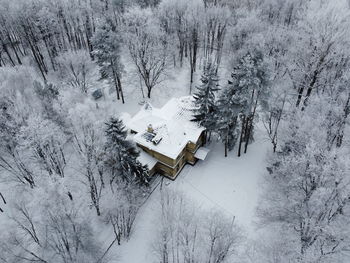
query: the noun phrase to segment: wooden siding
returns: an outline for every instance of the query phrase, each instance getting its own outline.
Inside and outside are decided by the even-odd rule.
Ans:
[[[155,166],[150,170],[149,171],[149,176],[152,176],[156,173],[157,169],[156,171],[156,166]]]
[[[141,148],[146,152],[156,159],[170,166],[174,166],[175,164],[175,160],[168,157],[162,154],[148,148],[144,146],[137,144],[140,148]]]

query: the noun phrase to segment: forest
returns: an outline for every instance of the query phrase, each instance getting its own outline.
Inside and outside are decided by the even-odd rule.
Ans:
[[[38,262],[43,263],[106,263],[110,262],[211,263],[237,262],[244,263],[283,263],[350,262],[350,0],[29,0],[0,0],[0,263]],[[259,199],[254,210],[254,231],[260,235],[255,238],[248,238],[244,227],[219,207],[214,211],[208,211],[186,196],[185,192],[167,189],[166,180],[150,177],[148,167],[138,160],[140,154],[127,129],[127,121],[144,103],[163,104],[170,98],[192,94],[194,102],[193,120],[206,129],[207,143],[221,148],[210,153],[222,159],[234,158],[238,162],[246,157],[253,167],[254,159],[248,159],[259,144],[258,135],[262,134],[267,146],[259,183]],[[127,261],[125,254],[138,254],[138,247],[124,248],[138,233],[137,223],[143,220],[141,210],[150,200],[156,204],[152,235],[140,235],[148,244],[151,257],[135,262]],[[234,173],[217,165],[213,178],[222,173]],[[235,203],[241,200],[224,200]]]

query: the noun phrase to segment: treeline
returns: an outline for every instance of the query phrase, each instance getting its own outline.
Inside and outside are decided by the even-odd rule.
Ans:
[[[350,241],[348,237],[348,230],[350,207],[350,188],[349,165],[350,141],[348,140],[350,107],[349,59],[350,54],[347,48],[349,34],[349,5],[344,1],[334,5],[317,1],[298,2],[294,1],[286,2],[286,14],[270,1],[270,10],[261,10],[260,23],[270,28],[260,28],[257,23],[251,23],[250,40],[245,43],[254,45],[242,49],[232,64],[232,73],[226,84],[219,85],[219,77],[209,61],[204,69],[200,84],[194,94],[196,107],[194,111],[194,120],[207,128],[209,135],[215,132],[224,143],[226,156],[228,150],[236,149],[239,157],[244,143],[244,153],[250,141],[254,139],[254,129],[258,125],[257,116],[265,129],[274,154],[269,154],[267,171],[262,183],[264,190],[261,201],[257,210],[260,221],[259,226],[263,231],[267,230],[256,248],[248,252],[254,262],[345,262],[349,256]],[[263,38],[258,34],[264,34]]]
[[[2,201],[1,205],[2,219],[1,230],[3,234],[0,242],[1,254],[0,260],[4,262],[25,262],[29,261],[50,262],[106,262],[110,260],[110,249],[114,243],[120,245],[122,241],[128,239],[132,232],[132,226],[139,207],[148,192],[149,177],[147,167],[138,161],[139,153],[133,143],[127,139],[127,132],[121,120],[115,117],[109,119],[101,118],[101,114],[92,101],[70,103],[64,100],[64,96],[55,85],[34,81],[35,73],[30,74],[31,70],[22,66],[2,73],[0,122],[1,154],[0,158]],[[104,242],[100,242],[98,228],[109,227],[112,234],[108,236],[108,245]]]
[[[82,50],[86,50],[92,59],[97,61],[101,68],[101,77],[107,77],[116,88],[118,98],[123,99],[123,91],[121,86],[123,70],[123,65],[118,57],[124,52],[126,47],[139,75],[147,90],[147,96],[151,97],[151,91],[164,77],[165,69],[169,66],[182,66],[187,62],[190,69],[190,82],[193,83],[193,76],[202,58],[214,57],[218,68],[221,63],[223,53],[226,48],[227,38],[227,33],[235,23],[234,7],[239,5],[230,1],[162,1],[117,1],[113,0],[99,1],[29,1],[17,2],[2,0],[1,11],[1,33],[0,66],[14,65],[22,65],[27,58],[35,65],[45,82],[50,71],[57,71],[61,69],[59,58],[62,53]]]
[[[16,1],[0,0],[0,154],[1,182],[8,190],[0,189],[0,216],[6,214],[6,223],[1,225],[0,258],[3,262],[103,262],[109,260],[111,247],[130,237],[134,220],[142,198],[148,191],[148,170],[137,160],[138,154],[134,145],[129,141],[121,119],[108,117],[116,114],[102,103],[97,105],[90,97],[92,91],[105,80],[115,92],[117,98],[127,103],[125,61],[131,62],[142,83],[141,96],[151,98],[153,89],[166,79],[170,69],[183,68],[189,72],[189,91],[194,94],[197,106],[193,119],[208,129],[208,140],[213,133],[224,143],[226,156],[234,148],[239,156],[246,151],[259,124],[263,124],[274,154],[270,155],[265,184],[266,190],[258,210],[262,225],[275,235],[262,237],[272,246],[251,252],[249,257],[268,262],[343,262],[349,250],[348,224],[349,220],[349,116],[350,112],[349,71],[349,6],[347,1],[327,2],[319,0],[267,0],[257,1],[195,0],[165,1],[130,0]],[[177,260],[224,262],[235,249],[239,234],[235,226],[225,218],[206,227],[199,225],[179,197],[164,196],[162,223],[157,243],[162,262],[169,262],[171,257]],[[96,223],[113,229],[113,239],[106,248],[99,242]],[[185,210],[183,215],[174,215],[169,204],[172,199],[174,207]],[[196,89],[192,87],[198,72],[203,76]],[[167,219],[180,222],[173,229],[166,225]],[[198,220],[208,221],[198,214]]]

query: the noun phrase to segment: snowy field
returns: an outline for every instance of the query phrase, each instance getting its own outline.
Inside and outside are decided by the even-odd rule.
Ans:
[[[265,170],[265,158],[266,154],[270,148],[269,142],[265,139],[263,130],[257,130],[256,139],[254,143],[248,148],[248,153],[238,158],[236,152],[236,148],[231,152],[227,158],[224,157],[223,146],[221,142],[213,142],[207,146],[211,150],[205,161],[198,161],[195,166],[186,165],[178,177],[175,181],[164,179],[163,186],[166,189],[174,189],[185,193],[192,202],[204,209],[208,210],[213,209],[220,210],[229,217],[235,217],[236,222],[242,227],[247,238],[254,238],[255,234],[255,210],[260,192],[260,179]],[[118,253],[120,256],[120,262],[125,263],[158,262],[151,244],[157,229],[159,220],[156,212],[159,206],[160,191],[158,187],[139,212],[131,239],[126,243],[122,244],[121,249]]]

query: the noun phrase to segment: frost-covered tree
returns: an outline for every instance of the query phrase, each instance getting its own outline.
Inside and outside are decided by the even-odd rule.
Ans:
[[[135,2],[141,6],[143,8],[151,7],[155,7],[162,1],[160,0],[135,0]]]
[[[21,115],[17,111],[15,106],[15,102],[5,97],[1,99],[0,104],[1,109],[0,114],[0,138],[1,142],[0,147],[1,154],[0,155],[0,171],[4,174],[4,178],[6,174],[9,181],[27,185],[34,188],[35,182],[34,175],[31,167],[23,157],[18,150],[18,135],[23,124],[23,120],[21,120]]]
[[[100,71],[102,79],[108,78],[109,81],[114,85],[117,95],[117,100],[121,99],[124,104],[124,95],[121,82],[124,67],[121,61],[121,44],[122,40],[121,36],[116,27],[111,20],[102,20],[99,26],[94,34],[92,41],[94,48],[93,55],[97,57],[97,62],[100,67]]]
[[[345,73],[344,69],[348,67],[348,58],[350,55],[347,49],[342,48],[350,41],[345,36],[347,35],[349,26],[348,13],[343,11],[341,2],[338,7],[331,3],[325,3],[318,5],[315,3],[311,3],[310,10],[299,24],[296,34],[301,38],[294,40],[304,44],[298,46],[292,46],[291,51],[293,58],[292,63],[289,64],[289,71],[293,82],[293,86],[297,93],[296,100],[296,106],[303,109],[308,103],[309,98],[319,92],[330,91],[332,87],[337,86],[339,81]],[[302,46],[307,48],[298,48]]]
[[[223,90],[218,100],[216,110],[215,112],[216,128],[220,136],[221,141],[224,143],[225,153],[225,157],[227,157],[227,153],[234,148],[239,135],[238,126],[239,128],[239,117],[242,110],[243,105],[237,98],[235,95],[236,91],[234,86],[230,83]]]
[[[28,81],[32,81],[32,74],[28,67],[18,67],[20,68],[1,69],[0,74],[0,90],[2,95],[0,99],[0,167],[2,178],[17,184],[28,185],[31,187],[35,187],[35,174],[30,159],[19,150],[18,136],[21,129],[24,125],[29,113],[35,111],[38,102],[33,94],[32,86],[28,85]]]
[[[30,192],[25,193],[16,200],[6,225],[10,230],[3,233],[0,243],[1,253],[0,259],[4,262],[48,262],[52,261],[60,263],[108,262],[103,256],[105,248],[97,240],[97,235],[93,228],[91,221],[84,213],[83,204],[77,200],[73,201],[66,195],[62,193],[64,190],[58,181],[50,181],[46,186],[44,190],[38,188]]]
[[[201,262],[216,263],[230,262],[231,258],[238,250],[239,242],[242,240],[241,231],[234,221],[219,211],[206,212],[199,209],[195,205],[188,201],[187,197],[182,193],[171,191],[162,191],[161,196],[159,213],[160,225],[154,246],[160,262],[164,263],[187,262]]]
[[[82,93],[87,93],[89,89],[93,83],[93,77],[95,65],[91,60],[91,58],[88,52],[83,50],[78,51],[74,52],[69,51],[61,54],[57,57],[58,71],[58,75],[61,80],[66,84],[75,88],[80,89]]]
[[[147,89],[147,97],[150,98],[153,88],[161,82],[164,78],[164,74],[167,66],[168,52],[168,43],[167,36],[159,24],[159,21],[154,16],[150,8],[142,9],[136,7],[129,10],[125,15],[125,33],[124,35],[125,41],[129,49],[130,55],[136,67],[138,73]]]
[[[193,94],[195,107],[193,115],[194,119],[193,120],[205,128],[209,134],[209,139],[211,134],[215,129],[215,121],[216,99],[216,94],[219,90],[219,86],[218,82],[219,80],[215,69],[211,63],[207,63],[204,68],[203,73],[201,79],[201,84],[196,87],[196,92]]]
[[[57,86],[51,83],[42,83],[38,81],[34,81],[33,85],[34,89],[34,92],[37,97],[38,103],[41,107],[40,111],[42,112],[44,118],[48,119],[54,122],[61,127],[65,127],[64,117],[59,104],[59,90]]]
[[[143,202],[143,197],[147,192],[147,188],[140,187],[140,186],[134,183],[130,183],[120,181],[112,187],[114,188],[110,189],[114,192],[108,194],[105,198],[103,204],[103,209],[106,211],[103,216],[103,221],[112,227],[117,244],[120,245],[123,240],[128,240],[132,234],[133,230],[134,222],[136,218],[138,210]]]
[[[0,197],[2,201],[2,204],[5,205],[7,204],[6,200],[3,194],[0,192]],[[4,210],[1,205],[0,210],[0,212],[4,212]]]
[[[207,60],[208,59],[213,56],[217,72],[221,63],[222,57],[224,50],[225,39],[227,32],[233,21],[232,11],[229,9],[228,4],[223,1],[203,1],[205,6],[205,12],[203,18],[204,22],[203,31],[203,45],[202,43],[204,56]]]
[[[133,142],[127,139],[127,131],[123,123],[120,119],[112,117],[106,124],[105,135],[106,133],[106,145],[105,150],[106,154],[106,158],[105,162],[111,171],[112,177],[110,183],[113,183],[119,176],[124,180],[128,181],[135,180],[139,181],[144,184],[148,184],[148,171],[147,166],[142,165],[137,159],[139,153],[136,148]]]
[[[42,116],[31,116],[26,121],[26,125],[22,126],[19,132],[18,137],[19,150],[31,152],[31,155],[40,168],[45,171],[50,175],[57,175],[63,177],[66,164],[65,150],[64,147],[68,139],[60,127],[53,122],[47,119],[43,119]]]
[[[271,98],[272,96],[269,98],[271,105],[269,105],[268,110],[264,111],[263,123],[273,147],[273,152],[276,152],[278,141],[279,136],[278,136],[280,124],[282,119],[283,113],[285,107],[286,101],[286,94],[283,94],[282,97],[278,96],[277,98]]]
[[[96,110],[94,104],[85,103],[87,104],[79,104],[72,108],[69,113],[69,118],[73,142],[72,146],[76,154],[75,156],[76,160],[73,165],[76,171],[79,171],[78,175],[82,176],[82,181],[89,194],[92,207],[94,207],[98,216],[101,216],[101,211],[100,204],[105,186],[105,172],[103,160],[104,148],[103,150],[104,139],[101,120],[99,120],[94,110]]]
[[[289,120],[283,130],[283,143],[281,149],[277,154],[270,156],[268,169],[269,173],[265,177],[266,186],[262,203],[258,210],[263,224],[271,225],[287,236],[290,241],[289,257],[292,262],[341,262],[345,258],[349,256],[348,252],[350,247],[349,230],[346,226],[350,223],[348,215],[350,211],[350,180],[348,173],[350,167],[346,156],[350,153],[348,146],[344,147],[329,146],[329,134],[335,130],[329,130],[327,115],[330,109],[334,110],[334,104],[326,108],[323,99],[310,99],[310,104],[304,111],[294,110],[290,113]]]
[[[240,156],[242,143],[245,142],[244,152],[246,153],[249,142],[252,140],[254,127],[254,120],[258,106],[266,107],[266,102],[269,91],[268,83],[267,66],[264,62],[263,54],[256,50],[254,52],[249,52],[240,58],[231,75],[232,78],[229,85],[234,86],[234,97],[242,106],[240,113],[241,126],[239,143],[238,156]]]

